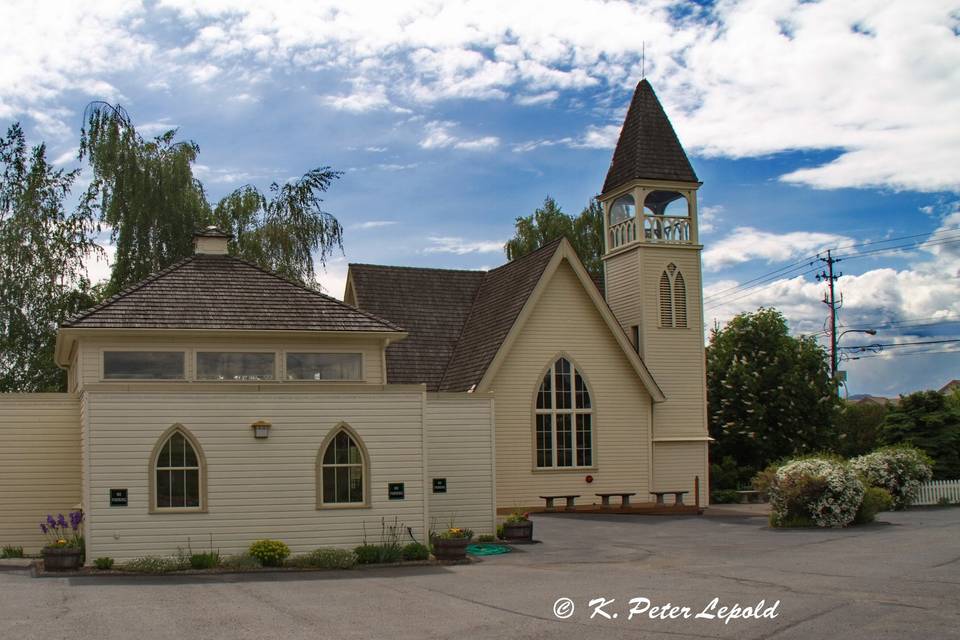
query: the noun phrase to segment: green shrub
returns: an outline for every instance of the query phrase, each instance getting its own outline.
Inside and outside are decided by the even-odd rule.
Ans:
[[[894,445],[879,449],[869,454],[852,459],[850,464],[863,478],[867,485],[887,490],[892,498],[894,509],[904,509],[914,502],[918,496],[921,485],[932,480],[932,460],[923,451],[908,445]]]
[[[158,574],[166,573],[178,570],[178,563],[173,559],[154,556],[143,556],[128,562],[122,568],[123,570],[141,573]]]
[[[937,504],[939,506],[950,506],[953,504],[949,498],[945,496],[942,497],[937,500]]]
[[[24,558],[24,551],[22,546],[4,545],[0,551],[0,558],[4,559],[11,558]]]
[[[189,563],[191,568],[197,570],[203,570],[215,568],[220,565],[221,560],[219,552],[215,551],[209,551],[211,552],[195,553],[189,556]]]
[[[770,488],[774,481],[777,471],[782,464],[780,461],[767,466],[766,468],[756,473],[751,480],[751,485],[753,489],[760,492],[765,499],[769,497]]]
[[[113,568],[114,564],[114,560],[109,557],[102,557],[95,559],[94,564],[96,569],[101,570],[109,570]]]
[[[483,534],[477,537],[477,543],[491,543],[496,542],[496,536],[489,534]]]
[[[232,570],[245,570],[257,568],[261,566],[259,560],[255,558],[248,553],[242,553],[226,557],[221,560],[221,567]]]
[[[397,543],[388,543],[386,544],[366,544],[358,546],[354,551],[358,564],[373,564],[392,563],[399,562],[403,556],[403,548]]]
[[[891,495],[884,489],[873,487],[868,487],[865,491],[863,499],[854,519],[854,524],[865,524],[873,522],[877,513],[891,509],[893,502]]]
[[[277,567],[282,566],[283,562],[290,554],[290,549],[284,542],[275,540],[264,539],[253,542],[249,549],[249,555],[257,559],[263,567]]]
[[[497,526],[496,531],[496,537],[499,539],[504,539],[504,526],[501,524]]]
[[[714,491],[711,495],[711,504],[728,504],[737,503],[739,500],[739,495],[736,490],[728,490],[722,490]]]
[[[350,569],[357,563],[357,559],[353,551],[333,548],[319,548],[309,553],[294,557],[287,561],[286,565],[303,568],[338,569]]]
[[[845,527],[853,522],[864,495],[864,486],[853,469],[839,458],[824,456],[813,456],[790,461],[777,470],[769,491],[771,507],[770,526],[798,526],[792,523],[809,519],[818,527]]]
[[[405,560],[412,561],[427,560],[430,555],[430,549],[425,545],[418,542],[412,542],[403,547],[402,552],[402,558]]]

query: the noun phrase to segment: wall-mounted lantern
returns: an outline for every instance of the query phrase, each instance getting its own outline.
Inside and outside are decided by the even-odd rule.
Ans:
[[[255,439],[267,439],[269,436],[270,430],[272,426],[270,423],[263,421],[257,421],[251,425]]]

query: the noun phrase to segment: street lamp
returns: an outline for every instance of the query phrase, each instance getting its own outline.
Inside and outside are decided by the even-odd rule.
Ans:
[[[875,329],[869,328],[871,329],[849,329],[844,331],[839,334],[834,342],[834,349],[831,355],[832,376],[836,382],[838,373],[837,369],[838,363],[837,351],[838,347],[837,346],[841,338],[848,333],[863,333],[869,335],[874,336],[878,333]],[[846,387],[846,381],[844,378],[843,383],[844,387]]]

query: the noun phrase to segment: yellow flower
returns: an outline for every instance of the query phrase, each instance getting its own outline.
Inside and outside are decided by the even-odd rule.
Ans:
[[[60,544],[64,545],[68,542],[64,539],[58,539],[56,544]]]

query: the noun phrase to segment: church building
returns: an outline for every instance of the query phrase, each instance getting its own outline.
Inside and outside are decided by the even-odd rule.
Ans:
[[[708,465],[700,244],[697,231],[698,180],[650,84],[642,79],[633,96],[600,197],[604,213],[604,279],[598,287],[568,242],[561,238],[489,272],[351,264],[342,302],[228,255],[228,236],[212,227],[196,235],[194,254],[67,321],[60,328],[55,358],[69,374],[66,394],[0,394],[0,542],[37,550],[42,544],[38,523],[47,514],[83,508],[87,559],[109,556],[121,562],[143,555],[171,555],[179,547],[213,544],[224,553],[238,553],[262,537],[284,540],[295,554],[324,546],[351,547],[379,536],[381,523],[396,523],[418,540],[451,524],[493,534],[499,518],[513,510],[541,510],[549,496],[576,496],[577,508],[599,507],[602,493],[630,493],[634,511],[655,507],[653,491],[686,492],[686,504],[707,505]]]

